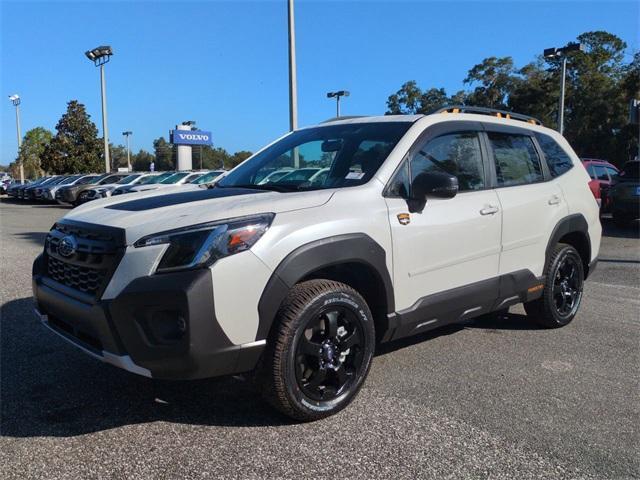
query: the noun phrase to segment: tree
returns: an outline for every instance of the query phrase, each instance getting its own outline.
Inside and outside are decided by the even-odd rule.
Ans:
[[[23,162],[25,178],[34,178],[42,175],[41,158],[46,148],[53,138],[53,134],[48,130],[42,127],[36,127],[26,132],[19,153],[16,164],[16,168],[20,167],[18,162]]]
[[[445,89],[441,88],[433,88],[423,91],[418,87],[416,81],[412,80],[405,83],[396,93],[389,96],[387,102],[387,110],[386,114],[427,114],[445,106],[464,104],[466,101],[464,92],[458,92],[451,98],[447,96]]]
[[[176,159],[176,154],[175,149],[172,144],[168,143],[162,136],[153,141],[153,145],[155,154],[155,170],[159,171],[166,170],[174,170],[177,164]]]
[[[127,168],[127,151],[125,146],[121,145],[116,145],[110,144],[110,151],[111,169],[114,171],[120,168]]]
[[[98,131],[94,123],[90,121],[90,117],[86,112],[84,105],[75,100],[71,100],[67,105],[67,110],[56,125],[57,134],[45,148],[41,160],[41,165],[44,170],[54,174],[99,172],[104,170],[103,157],[100,141],[97,136]]]
[[[517,81],[513,61],[511,57],[489,57],[484,60],[470,69],[464,83],[468,85],[477,85],[474,90],[469,93],[468,97],[468,101],[471,105],[478,106],[502,109],[506,108],[509,95]]]
[[[138,153],[132,154],[131,158],[132,168],[135,171],[149,171],[151,162],[155,162],[155,156],[152,154],[142,149]]]
[[[637,153],[637,128],[628,124],[629,100],[640,97],[640,54],[636,53],[630,63],[625,64],[624,55],[626,44],[622,39],[608,32],[595,31],[582,33],[575,39],[586,47],[584,52],[571,52],[567,58],[567,67],[564,134],[578,155],[607,159],[619,166]],[[560,92],[562,58],[539,58],[519,69],[515,66],[511,57],[489,57],[470,69],[463,83],[471,88],[469,92],[461,91],[447,98],[443,89],[433,88],[422,91],[415,81],[406,82],[396,93],[389,96],[387,102],[388,113],[429,113],[433,108],[442,103],[481,106],[508,110],[530,115],[539,119],[549,128],[557,128],[558,108]]]
[[[242,150],[234,153],[230,158],[228,163],[225,163],[226,168],[233,168],[254,154],[249,151]]]

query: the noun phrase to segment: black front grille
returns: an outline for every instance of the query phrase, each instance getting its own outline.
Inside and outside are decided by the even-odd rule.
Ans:
[[[123,230],[115,228],[77,222],[65,221],[55,225],[49,233],[45,243],[45,256],[47,263],[46,276],[52,280],[72,289],[97,298],[101,295],[111,278],[123,254],[125,246]],[[66,236],[76,248],[59,249],[60,244]]]
[[[97,269],[69,264],[49,256],[48,261],[48,274],[50,278],[69,287],[94,296],[97,294],[104,282],[107,271],[103,269]]]

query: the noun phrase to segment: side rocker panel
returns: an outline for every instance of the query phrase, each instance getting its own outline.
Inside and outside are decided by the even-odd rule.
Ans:
[[[384,287],[388,314],[393,312],[395,308],[392,282],[386,264],[386,254],[384,249],[370,237],[363,233],[356,233],[329,237],[306,244],[291,252],[277,267],[266,286],[258,304],[259,324],[256,340],[261,340],[267,337],[278,309],[292,286],[313,272],[320,269],[346,263],[360,263],[372,268],[377,274]]]

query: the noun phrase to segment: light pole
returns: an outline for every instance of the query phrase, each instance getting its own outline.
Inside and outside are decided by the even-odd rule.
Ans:
[[[350,95],[350,92],[345,90],[340,90],[342,91],[328,92],[327,94],[327,98],[336,98],[336,118],[340,118],[340,97],[344,96],[347,97]]]
[[[584,44],[580,43],[568,43],[566,46],[558,48],[548,48],[543,51],[543,56],[550,59],[555,58],[562,58],[561,83],[561,90],[559,102],[558,121],[558,130],[560,134],[563,134],[564,128],[564,107],[566,78],[567,56],[568,52],[577,51],[584,51],[585,49]]]
[[[289,67],[289,107],[290,131],[297,129],[297,86],[296,63],[295,40],[294,4],[292,0],[288,0],[288,45]]]
[[[19,156],[22,142],[20,123],[20,115],[19,106],[21,102],[21,97],[17,94],[9,96],[9,98],[15,107],[16,115],[17,143],[18,141],[18,161],[19,165],[20,179],[21,183],[24,183],[24,168],[23,163]]]
[[[128,171],[131,172],[130,150],[129,136],[134,132],[131,131],[124,131],[126,132],[122,132],[122,135],[126,137],[127,157],[127,163]]]
[[[108,134],[106,98],[106,90],[104,68],[104,64],[108,63],[113,53],[111,46],[100,46],[85,52],[85,54],[92,62],[93,60],[95,66],[100,67],[101,87],[102,117],[104,144],[105,166],[105,171],[108,172],[111,170]]]

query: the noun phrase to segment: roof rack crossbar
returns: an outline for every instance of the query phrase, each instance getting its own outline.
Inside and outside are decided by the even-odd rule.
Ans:
[[[481,114],[493,116],[500,118],[504,118],[518,120],[537,125],[542,125],[542,121],[530,116],[498,109],[483,107],[456,105],[440,108],[433,113],[460,113]]]

